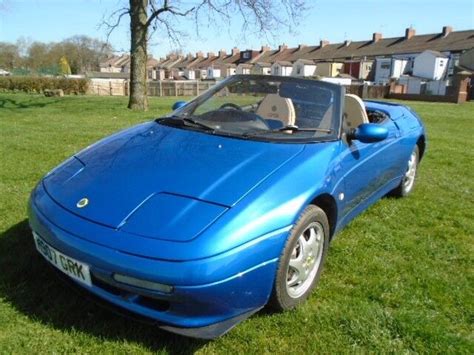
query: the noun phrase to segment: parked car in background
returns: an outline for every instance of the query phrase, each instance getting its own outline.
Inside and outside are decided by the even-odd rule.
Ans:
[[[29,207],[29,219],[38,251],[76,286],[119,308],[157,323],[161,328],[188,336],[212,338],[220,335],[268,304],[276,310],[287,310],[297,306],[306,299],[319,280],[330,242],[345,225],[387,193],[405,197],[413,190],[418,164],[425,152],[426,134],[420,118],[407,106],[383,102],[363,101],[356,96],[347,94],[342,86],[320,81],[275,76],[235,75],[223,81],[188,103],[178,102],[171,114],[112,135],[74,155],[45,176],[32,192]]]

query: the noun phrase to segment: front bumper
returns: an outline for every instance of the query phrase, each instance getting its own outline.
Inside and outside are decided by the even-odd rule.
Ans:
[[[147,258],[125,253],[85,240],[57,225],[39,210],[32,197],[29,206],[29,221],[31,228],[49,244],[65,254],[89,265],[92,277],[92,288],[73,281],[73,283],[110,304],[155,322],[163,329],[188,336],[203,338],[213,338],[223,334],[235,325],[263,307],[267,302],[272,288],[279,254],[274,252],[268,253],[269,258],[237,272],[234,266],[236,255],[221,255],[199,260],[179,262]],[[173,293],[168,293],[148,290],[118,283],[112,277],[115,272],[138,278],[143,278],[173,286]],[[286,228],[259,243],[247,246],[253,249],[271,239],[272,250],[285,241],[288,230]],[[203,270],[205,283],[196,284],[196,270]],[[219,280],[214,280],[206,270],[218,270]],[[160,270],[173,270],[172,275],[167,271],[166,282],[161,279]],[[186,285],[186,276],[192,274],[191,283]],[[226,266],[230,274],[223,277]],[[238,251],[244,254],[252,251]]]

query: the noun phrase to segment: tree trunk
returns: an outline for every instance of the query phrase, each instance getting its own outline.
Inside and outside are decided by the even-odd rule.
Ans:
[[[130,7],[131,53],[130,94],[128,108],[135,110],[147,110],[148,106],[147,93],[146,67],[147,57],[147,32],[148,28],[147,24],[148,16],[147,12],[148,4],[148,0],[130,0]]]

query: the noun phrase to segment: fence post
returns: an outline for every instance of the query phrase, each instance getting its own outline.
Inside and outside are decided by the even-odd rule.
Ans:
[[[178,96],[177,87],[177,82],[176,81],[172,82],[174,83],[174,93],[175,95],[173,96]]]
[[[368,98],[368,86],[365,82],[362,87],[362,96],[360,97],[364,98]]]
[[[200,82],[198,81],[196,81],[196,96],[200,95],[199,94],[199,86]]]
[[[159,83],[159,95],[161,98],[162,94],[162,80],[160,80]]]
[[[469,73],[465,71],[461,71],[454,76],[452,85],[454,89],[454,93],[453,102],[458,103],[463,103],[470,99],[469,98],[468,86],[470,73]]]

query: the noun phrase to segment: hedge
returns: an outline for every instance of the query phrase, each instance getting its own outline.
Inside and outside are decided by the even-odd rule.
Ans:
[[[41,93],[45,90],[62,89],[65,94],[86,94],[89,83],[88,79],[39,77],[18,77],[12,76],[10,77],[0,77],[0,92],[10,91],[14,92],[19,91],[30,93]]]

